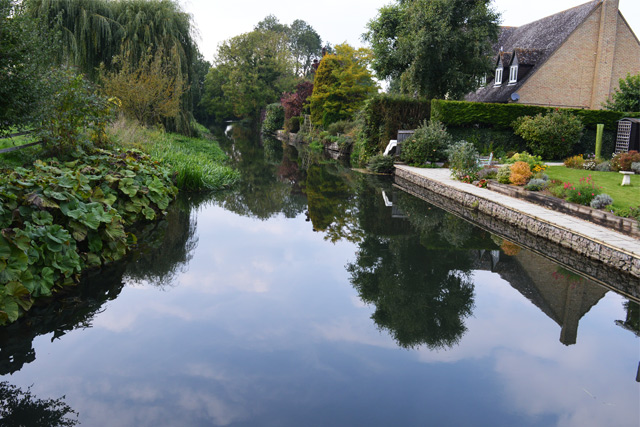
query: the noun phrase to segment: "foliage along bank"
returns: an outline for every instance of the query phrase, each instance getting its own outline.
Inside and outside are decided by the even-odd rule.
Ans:
[[[125,229],[135,223],[152,220],[163,213],[178,191],[171,181],[170,170],[141,152],[131,150],[111,152],[98,150],[93,154],[71,162],[47,161],[35,161],[33,169],[18,168],[0,178],[0,280],[0,326],[12,322],[31,308],[36,298],[50,296],[55,289],[76,283],[83,269],[97,267],[122,258],[130,247],[136,243],[136,236]]]

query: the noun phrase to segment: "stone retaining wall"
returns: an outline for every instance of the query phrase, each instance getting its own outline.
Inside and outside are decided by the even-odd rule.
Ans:
[[[601,283],[613,288],[636,299],[640,298],[640,259],[631,254],[560,227],[538,219],[516,210],[484,198],[460,191],[441,183],[402,169],[396,169],[395,182],[401,189],[454,213],[491,232],[550,258],[578,272],[586,275]]]

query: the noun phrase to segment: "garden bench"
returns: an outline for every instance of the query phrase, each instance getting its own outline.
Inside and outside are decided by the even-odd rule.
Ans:
[[[478,164],[480,167],[489,166],[492,164],[493,158],[493,152],[491,152],[489,156],[480,156],[478,159]]]

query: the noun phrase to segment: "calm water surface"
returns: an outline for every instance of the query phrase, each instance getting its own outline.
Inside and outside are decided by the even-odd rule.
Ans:
[[[167,221],[139,232],[148,245],[130,260],[91,277],[75,294],[0,332],[0,373],[4,388],[16,387],[46,402],[59,398],[77,413],[79,424],[91,426],[208,426],[212,425],[307,426],[443,426],[480,425],[503,426],[639,426],[640,387],[636,379],[640,357],[638,305],[529,251],[475,227],[461,219],[393,188],[389,181],[353,173],[335,163],[322,164],[268,139],[262,148],[250,133],[236,126],[224,146],[245,174],[242,183],[232,192],[180,199],[173,207]]]

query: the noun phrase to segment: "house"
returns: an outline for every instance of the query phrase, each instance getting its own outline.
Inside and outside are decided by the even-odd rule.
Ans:
[[[466,96],[466,101],[499,103],[514,102],[522,104],[576,108],[599,109],[618,86],[620,78],[640,73],[640,42],[618,9],[619,0],[595,0],[547,17],[520,27],[502,27],[498,42],[495,46],[495,74],[484,79],[483,86]]]

